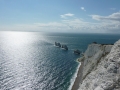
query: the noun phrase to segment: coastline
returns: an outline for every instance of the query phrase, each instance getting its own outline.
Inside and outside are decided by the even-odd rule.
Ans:
[[[78,90],[79,86],[80,82],[81,84],[82,79],[82,75],[84,62],[82,61],[77,73],[77,76],[71,90]]]
[[[82,73],[82,79],[85,79],[81,81],[83,82],[81,82],[79,81],[77,84],[81,85],[77,88],[78,85],[73,86],[73,89],[71,90],[78,90],[76,89],[83,90],[89,90],[87,89],[92,90],[120,90],[120,82],[119,84],[120,80],[120,62],[119,64],[120,60],[120,40],[118,41],[113,45],[109,44],[93,44],[95,43],[90,44],[84,54],[84,57],[80,58],[79,61],[84,61],[84,65],[83,69],[84,69]],[[76,78],[76,80],[80,80],[82,80],[78,78],[78,79]],[[79,75],[79,72],[78,73]]]

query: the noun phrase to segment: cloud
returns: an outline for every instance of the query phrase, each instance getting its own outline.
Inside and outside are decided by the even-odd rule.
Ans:
[[[7,31],[7,30],[10,31],[38,31],[51,32],[63,32],[66,30],[64,29],[69,30],[69,27],[66,25],[62,23],[58,22],[50,22],[48,23],[40,23],[26,24],[17,24],[5,26],[0,26],[0,30]]]
[[[102,32],[104,29],[104,32],[115,33],[120,33],[120,12],[115,12],[117,13],[114,13],[110,15],[106,16],[94,15],[89,15],[93,18],[92,19],[99,21],[97,26],[96,26],[100,31],[100,28]]]
[[[93,18],[92,19],[100,21],[102,20],[105,21],[120,21],[120,12],[116,12],[118,13],[114,13],[108,16],[104,16],[96,15],[89,15]]]
[[[86,11],[84,7],[81,7],[81,10]]]
[[[0,30],[8,30],[17,31],[15,30],[20,31],[37,31],[52,32],[72,32],[87,33],[118,33],[118,30],[120,33],[120,23],[115,21],[113,22],[114,21],[109,22],[105,22],[103,21],[95,23],[96,22],[92,23],[94,22],[88,22],[78,18],[73,18],[75,19],[67,19],[60,21],[62,22],[57,22],[41,23],[25,24],[18,24],[7,26],[0,27]]]
[[[75,14],[68,13],[66,14],[61,15],[60,14],[61,18],[73,17],[74,15]]]
[[[112,10],[116,10],[116,8],[109,8]]]
[[[120,23],[119,18],[120,12],[117,12],[110,15],[106,16],[95,15],[91,15],[91,19],[97,20],[98,21],[99,19],[99,22],[92,22],[84,21],[83,19],[79,18],[75,17],[77,18],[64,19],[63,17],[62,21],[56,22],[41,23],[25,24],[17,24],[6,26],[0,26],[0,30],[7,30],[22,31],[20,30],[25,31],[39,31],[54,32],[72,32],[87,33],[120,33]],[[68,16],[71,17],[75,15],[73,14],[74,15],[70,14],[64,14],[67,18]]]

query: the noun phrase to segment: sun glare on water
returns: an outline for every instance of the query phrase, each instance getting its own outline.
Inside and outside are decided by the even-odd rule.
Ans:
[[[26,35],[24,31],[24,33],[22,32],[7,32],[9,33],[5,33],[7,37],[6,39],[7,43],[14,46],[19,46],[23,45],[29,41],[27,41],[29,38],[29,33],[28,35],[26,31]],[[10,43],[8,43],[8,42],[9,42]]]

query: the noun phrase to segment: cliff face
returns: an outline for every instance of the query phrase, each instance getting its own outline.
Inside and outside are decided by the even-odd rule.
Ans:
[[[82,79],[83,79],[82,83],[80,85],[79,90],[120,90],[120,39],[119,41],[115,43],[115,45],[111,46],[113,45],[108,45],[94,44],[90,44],[83,57],[80,58],[79,61],[83,61],[84,63],[83,71],[83,75]]]

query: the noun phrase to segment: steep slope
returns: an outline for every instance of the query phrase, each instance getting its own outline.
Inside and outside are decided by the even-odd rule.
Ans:
[[[89,45],[88,48],[85,53],[83,57],[79,59],[79,61],[83,61],[84,62],[82,82],[80,85],[79,90],[120,90],[120,39],[119,41],[115,43],[115,45],[111,46],[113,45],[109,45],[93,44]]]

